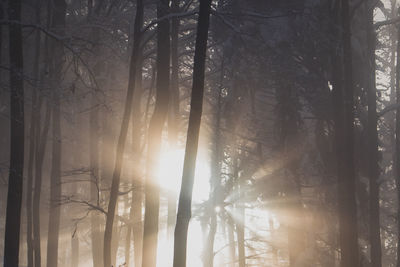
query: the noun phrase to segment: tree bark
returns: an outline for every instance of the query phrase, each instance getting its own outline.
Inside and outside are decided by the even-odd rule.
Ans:
[[[19,266],[19,247],[22,197],[23,183],[24,153],[24,98],[23,75],[23,59],[22,36],[22,31],[21,26],[17,24],[9,25],[9,41],[10,63],[10,118],[11,122],[10,133],[10,161],[7,202],[6,215],[4,257],[4,267],[14,267]],[[21,21],[21,0],[8,0],[8,12],[10,20]]]
[[[171,93],[170,108],[168,122],[168,135],[171,148],[175,148],[178,142],[179,126],[179,109],[180,102],[179,79],[179,59],[178,50],[179,30],[180,20],[177,16],[171,19],[171,81],[170,85]],[[175,224],[176,220],[176,209],[177,195],[173,190],[172,192],[167,192],[168,196],[168,207],[167,230],[167,238],[172,240],[173,236],[173,228]],[[172,6],[171,4],[172,13],[178,13],[180,0],[172,0]]]
[[[140,168],[140,159],[134,163],[133,182],[132,181],[133,191],[131,201],[130,213],[129,217],[130,222],[126,239],[127,246],[125,262],[128,267],[130,263],[130,252],[131,236],[133,233],[134,253],[134,260],[135,266],[141,266],[143,231],[142,209],[143,205],[143,183],[142,174]],[[136,83],[136,87],[137,89],[133,101],[132,118],[141,118],[142,116],[140,105],[143,91],[142,86],[142,59],[141,61],[142,50],[140,50],[139,55]],[[132,147],[134,158],[141,159],[141,136],[140,131],[142,123],[139,119],[134,126],[132,123]]]
[[[221,132],[221,123],[222,109],[221,111],[222,103],[222,94],[223,84],[222,86],[224,71],[224,63],[222,59],[221,68],[221,72],[220,83],[216,105],[216,114],[214,130],[214,138],[213,143],[214,145],[212,157],[212,174],[210,183],[211,187],[209,199],[210,204],[208,208],[208,212],[210,217],[210,227],[208,235],[205,249],[205,253],[204,266],[214,266],[214,245],[215,237],[217,229],[217,213],[216,208],[220,205],[222,201],[221,197],[223,193],[221,189]]]
[[[76,228],[71,238],[71,267],[78,267],[79,265],[79,239],[77,235],[77,230]]]
[[[239,174],[238,157],[238,152],[234,152],[236,153],[234,160],[233,167],[235,180],[234,182],[236,187],[236,191],[238,196],[238,202],[236,205],[236,210],[238,217],[236,223],[236,232],[238,243],[238,261],[239,267],[246,267],[245,240],[245,213],[243,197],[244,197],[242,188],[242,184],[240,180]]]
[[[180,192],[177,217],[177,221],[174,234],[174,254],[173,267],[186,267],[187,236],[189,223],[191,216],[191,207],[195,168],[198,146],[199,135],[202,111],[204,88],[205,63],[207,48],[208,33],[211,4],[211,0],[201,0],[200,5],[197,28],[197,32],[195,48],[191,105],[185,152],[184,164],[182,178],[182,183]]]
[[[48,230],[47,257],[47,267],[57,267],[58,263],[58,246],[60,226],[60,207],[58,203],[61,197],[61,149],[61,119],[60,108],[61,104],[60,99],[61,92],[59,88],[62,74],[62,67],[64,62],[64,58],[63,44],[57,41],[52,41],[50,54],[51,56],[50,74],[52,78],[53,85],[52,100],[52,136],[52,162],[50,186],[50,206]],[[51,12],[51,29],[60,36],[64,35],[66,9],[66,4],[65,0],[54,0]]]
[[[91,101],[92,109],[90,113],[90,167],[91,173],[90,186],[91,202],[95,205],[99,205],[100,198],[100,194],[99,163],[99,153],[98,148],[99,140],[98,131],[99,133],[98,116],[98,109],[97,104],[96,97],[97,96],[93,95]],[[90,220],[91,220],[91,231],[92,253],[93,267],[102,267],[101,246],[102,241],[101,232],[101,227],[100,222],[101,218],[97,212],[92,212]]]
[[[116,157],[112,181],[109,204],[107,213],[105,230],[104,235],[104,242],[103,253],[104,267],[111,267],[111,254],[112,232],[120,182],[120,177],[123,160],[124,148],[127,135],[130,118],[131,117],[133,96],[134,95],[138,56],[141,34],[141,27],[143,19],[143,0],[137,0],[136,15],[134,29],[134,41],[131,59],[130,63],[128,87],[123,117],[121,125],[120,133],[116,150]]]
[[[397,195],[398,203],[400,202],[400,104],[400,47],[400,31],[398,27],[397,30],[398,34],[397,47],[396,70],[396,104],[398,104],[398,108],[396,110],[396,123],[395,154],[395,161],[396,179]],[[400,267],[400,234],[397,235],[397,262],[395,266]],[[397,209],[398,213],[397,226],[398,233],[400,233],[400,206],[399,203]]]
[[[343,92],[339,94],[338,104],[337,107],[343,107],[342,116],[338,119],[342,122],[335,126],[338,135],[337,144],[338,150],[337,154],[338,164],[338,184],[339,234],[339,242],[341,250],[341,267],[350,267],[359,266],[359,255],[357,225],[357,210],[355,192],[354,146],[354,94],[352,70],[351,32],[349,10],[349,0],[341,0],[341,7],[342,28],[343,70],[344,80],[343,87]]]
[[[367,81],[368,111],[368,148],[369,152],[368,163],[369,189],[369,230],[371,262],[371,267],[382,267],[381,239],[380,234],[380,228],[379,185],[378,181],[380,175],[379,170],[378,147],[377,114],[376,107],[377,96],[376,95],[376,79],[375,73],[376,65],[375,61],[376,39],[376,35],[373,24],[374,8],[367,5],[367,44],[368,62],[367,66],[368,70]]]
[[[34,173],[35,154],[37,143],[36,143],[39,125],[39,121],[38,118],[40,110],[39,102],[38,91],[39,68],[40,50],[40,38],[41,34],[39,30],[36,30],[35,35],[34,61],[33,64],[33,76],[35,81],[34,87],[32,91],[32,103],[29,140],[29,153],[28,158],[27,181],[26,207],[27,221],[27,267],[33,267],[33,235],[32,200]],[[40,24],[40,1],[38,1],[35,12],[35,18],[38,25]]]
[[[155,109],[149,124],[148,137],[148,148],[146,162],[145,200],[144,232],[143,237],[143,246],[142,267],[156,267],[158,235],[159,209],[159,185],[157,180],[157,176],[155,168],[158,164],[159,153],[161,148],[163,127],[167,118],[169,98],[170,66],[170,28],[168,20],[162,20],[157,27],[157,62],[156,100]],[[169,0],[159,0],[157,6],[157,17],[160,18],[168,14],[169,6]]]

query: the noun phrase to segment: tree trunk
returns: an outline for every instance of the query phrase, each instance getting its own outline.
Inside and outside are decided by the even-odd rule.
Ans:
[[[37,144],[35,154],[36,161],[35,164],[35,181],[33,201],[33,232],[34,262],[34,266],[41,266],[41,251],[40,220],[40,199],[41,195],[42,173],[44,157],[46,149],[47,139],[50,124],[45,122],[43,128],[41,131],[40,113],[41,107],[41,103],[39,103],[38,117],[37,122],[36,144]],[[49,102],[47,102],[45,107],[46,109],[44,121],[47,122],[50,120],[51,111]]]
[[[341,250],[341,267],[350,267],[359,266],[359,255],[357,225],[357,212],[355,192],[354,146],[354,93],[352,71],[351,31],[350,27],[349,4],[349,0],[341,0],[341,7],[342,28],[343,66],[343,72],[344,78],[342,93],[339,93],[338,103],[334,106],[344,108],[339,119],[339,124],[334,128],[337,132],[337,139],[338,179],[338,191],[339,229],[339,242]]]
[[[77,234],[77,230],[76,228],[71,238],[71,267],[78,267],[79,265],[79,239]]]
[[[368,110],[368,148],[369,152],[368,163],[369,189],[369,230],[371,261],[371,267],[382,267],[382,262],[381,241],[380,234],[380,222],[379,191],[379,184],[378,182],[380,173],[379,169],[378,148],[377,114],[376,107],[376,83],[375,72],[376,66],[375,61],[376,39],[376,35],[373,23],[374,8],[367,5],[367,44],[368,62],[367,66],[368,70],[367,80]]]
[[[157,166],[162,140],[162,133],[168,112],[170,71],[170,47],[169,20],[162,20],[157,27],[157,63],[156,102],[154,112],[149,124],[148,137],[148,146],[146,162],[145,200],[144,234],[143,235],[143,246],[142,267],[156,267],[158,235],[159,201],[159,185],[155,166]],[[169,4],[169,0],[159,0],[157,6],[157,17],[160,18],[168,14]]]
[[[174,254],[173,267],[186,267],[187,236],[189,223],[191,216],[191,207],[193,187],[198,144],[201,119],[203,102],[205,67],[205,61],[207,49],[207,45],[211,0],[201,0],[198,19],[197,32],[195,48],[193,76],[193,80],[191,100],[191,107],[190,111],[186,145],[181,189],[179,199],[177,219],[174,235]]]
[[[210,227],[209,231],[206,245],[205,249],[205,253],[204,266],[214,266],[214,245],[215,237],[217,229],[217,207],[221,209],[222,208],[218,206],[224,201],[220,198],[223,194],[221,187],[221,132],[221,121],[222,94],[223,84],[222,86],[224,71],[224,63],[222,60],[221,67],[221,72],[220,83],[216,105],[216,114],[214,130],[214,138],[213,143],[214,145],[212,157],[212,174],[210,183],[211,187],[209,199],[210,204],[208,208],[208,212],[210,217]]]
[[[90,187],[91,203],[97,206],[100,206],[100,185],[99,162],[99,104],[97,100],[98,96],[97,88],[92,92],[91,101],[91,108],[89,120],[90,150]],[[91,225],[91,243],[93,267],[99,267],[103,266],[101,251],[102,238],[101,235],[101,216],[96,212],[92,212],[90,217]],[[98,60],[94,66],[94,75],[99,83],[99,77],[103,77],[103,62],[96,58],[100,58],[101,52],[99,46],[95,44],[94,51],[94,60]],[[90,24],[93,18],[96,20],[100,12],[97,7],[93,7],[93,0],[88,0],[88,13],[87,17]],[[94,27],[92,30],[92,36],[93,40],[96,44],[100,42],[100,33],[98,28]],[[99,84],[103,84],[104,78]],[[93,15],[93,9],[95,10]]]
[[[104,235],[104,242],[103,253],[104,267],[111,267],[111,254],[112,232],[120,182],[120,176],[122,167],[125,142],[127,135],[130,117],[131,117],[133,96],[135,89],[137,65],[141,34],[141,27],[143,19],[143,0],[137,0],[136,15],[134,29],[134,41],[129,72],[129,80],[124,112],[116,151],[116,156],[111,188],[110,197],[106,219],[106,223]]]
[[[130,252],[131,236],[133,232],[134,254],[134,258],[135,266],[141,266],[143,232],[142,214],[143,198],[143,185],[142,174],[140,170],[140,160],[138,160],[132,164],[134,164],[133,180],[132,184],[133,188],[129,218],[130,224],[128,227],[128,231],[126,239],[127,248],[125,261],[127,266],[129,267],[130,261]],[[137,89],[133,101],[132,118],[141,118],[142,116],[140,105],[143,91],[142,86],[142,59],[141,61],[142,50],[140,50],[139,55],[136,84]],[[134,126],[132,123],[132,147],[134,158],[141,159],[141,136],[140,131],[142,123],[139,119]]]
[[[171,148],[176,148],[178,142],[179,126],[179,107],[180,103],[179,80],[179,65],[178,44],[179,28],[180,20],[178,17],[174,17],[171,21],[171,81],[170,85],[171,93],[170,108],[168,122],[168,135]],[[168,196],[168,207],[167,230],[167,236],[168,240],[173,240],[173,227],[175,226],[176,218],[176,208],[177,196],[174,191],[167,192]],[[172,0],[172,4],[171,8],[173,13],[178,13],[180,0]]]
[[[234,221],[229,213],[228,215],[227,213],[228,219],[227,217],[228,223],[228,233],[229,251],[229,262],[230,262],[229,266],[233,267],[235,266],[236,256],[236,250],[234,234]]]
[[[39,121],[37,117],[39,114],[40,109],[38,95],[38,86],[37,82],[36,81],[32,92],[32,99],[31,120],[30,124],[29,145],[28,167],[27,172],[27,187],[26,202],[27,224],[27,267],[33,267],[33,232],[32,203],[33,183],[34,175],[33,171],[35,160],[35,154],[37,143],[36,143],[39,125]],[[33,74],[34,80],[38,81],[39,77],[39,70],[40,48],[40,38],[41,34],[38,29],[35,33],[34,63],[33,64]],[[40,22],[40,1],[38,1],[35,12],[36,22],[39,26]]]
[[[50,54],[51,58],[50,73],[53,83],[52,102],[52,125],[53,129],[52,146],[52,162],[50,186],[50,208],[48,230],[47,259],[47,267],[57,267],[58,263],[58,248],[60,221],[60,207],[58,203],[61,197],[61,127],[60,122],[61,118],[60,109],[60,96],[62,92],[59,87],[61,80],[62,73],[62,68],[64,60],[63,44],[58,41],[52,41]],[[66,5],[65,0],[54,0],[51,12],[51,29],[60,36],[64,36]]]
[[[117,257],[119,244],[120,231],[119,230],[119,221],[116,221],[113,226],[112,232],[111,251],[111,266],[116,266]],[[117,198],[116,209],[116,215],[118,215],[119,205],[119,201]]]
[[[397,51],[396,74],[396,102],[397,106],[396,113],[396,132],[395,145],[396,143],[395,150],[395,163],[396,179],[397,195],[398,203],[400,203],[400,32],[398,29],[397,38],[398,38],[397,43]],[[398,233],[397,238],[397,262],[395,266],[400,267],[400,209],[400,204],[398,204],[397,211],[398,211],[397,228]]]
[[[238,243],[238,261],[239,267],[246,267],[245,240],[245,213],[243,197],[244,197],[243,193],[242,186],[239,175],[238,156],[237,151],[233,163],[234,164],[233,169],[234,174],[233,176],[235,180],[234,182],[236,187],[236,190],[238,198],[236,206],[236,211],[238,215],[236,222],[236,231]]]
[[[132,204],[129,209],[129,224],[125,227],[127,227],[126,231],[125,242],[125,265],[128,267],[130,266],[130,255],[131,245],[132,227],[132,223],[133,213]],[[129,200],[129,195],[126,196],[125,206],[128,210]],[[130,200],[132,201],[132,196]]]
[[[98,109],[97,104],[96,97],[97,96],[93,95],[91,101],[92,109],[90,113],[90,171],[91,169],[90,176],[91,174],[90,186],[91,202],[95,205],[100,206],[100,188],[99,169],[98,165],[99,159],[99,153],[98,148],[99,140],[98,131],[99,133],[98,116]],[[92,253],[93,267],[102,267],[101,252],[101,234],[100,215],[96,212],[92,212],[91,217],[91,233]]]
[[[23,76],[23,59],[22,36],[22,30],[20,25],[16,24],[9,25],[9,32],[10,72],[10,118],[11,122],[10,133],[10,161],[7,202],[6,215],[4,255],[4,267],[14,267],[19,266],[19,247],[22,197],[23,183],[24,153],[24,99]],[[21,21],[21,0],[8,0],[8,11],[10,20]]]

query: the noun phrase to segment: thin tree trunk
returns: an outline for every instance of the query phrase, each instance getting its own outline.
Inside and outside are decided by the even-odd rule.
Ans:
[[[111,266],[116,266],[117,254],[118,254],[119,240],[120,233],[119,228],[119,221],[116,221],[113,226],[112,232],[111,251]],[[117,198],[116,209],[116,215],[118,215],[119,205],[119,201]]]
[[[352,71],[351,31],[350,27],[349,4],[349,0],[341,0],[341,7],[342,29],[343,61],[343,70],[344,78],[342,99],[337,99],[340,101],[337,106],[343,106],[343,117],[339,119],[343,122],[335,126],[339,137],[337,146],[338,148],[338,192],[339,226],[339,240],[341,256],[341,267],[350,267],[359,266],[359,254],[357,224],[357,210],[355,192],[354,146],[354,93]]]
[[[134,261],[135,265],[133,266],[137,267],[141,266],[142,262],[141,258],[142,258],[143,233],[142,206],[143,208],[143,193],[141,187],[139,190],[134,192],[135,193],[132,198],[132,208],[131,208],[134,215],[132,221],[133,242],[134,244]]]
[[[19,254],[21,213],[23,182],[24,156],[24,98],[23,75],[23,59],[22,36],[22,31],[21,26],[17,24],[9,25],[10,74],[10,118],[11,122],[10,133],[10,161],[7,202],[6,215],[4,255],[4,267],[14,267],[19,266]],[[21,21],[21,0],[8,0],[8,12],[10,20]]]
[[[132,123],[132,146],[134,158],[139,159],[134,163],[133,184],[132,182],[133,190],[129,218],[130,224],[128,228],[126,240],[126,265],[129,267],[130,261],[130,254],[131,236],[133,232],[134,254],[134,258],[135,266],[141,266],[143,232],[142,214],[143,198],[143,183],[142,174],[140,171],[141,145],[141,138],[140,131],[142,123],[140,119],[136,121],[135,127]],[[140,106],[143,91],[142,86],[142,62],[141,57],[142,51],[140,51],[139,56],[137,73],[136,84],[137,89],[133,101],[132,118],[140,118],[142,117]]]
[[[144,223],[143,246],[142,267],[156,267],[158,236],[159,208],[159,185],[157,181],[155,166],[157,166],[162,140],[162,132],[167,117],[169,98],[170,66],[170,26],[168,20],[162,20],[157,27],[157,69],[156,98],[155,109],[149,124],[148,136],[149,136],[146,163],[145,198],[145,212]],[[159,0],[157,6],[157,17],[160,18],[168,14],[169,4],[169,0]]]
[[[205,253],[204,266],[214,266],[214,245],[215,237],[217,229],[217,207],[220,208],[219,206],[223,200],[222,201],[221,197],[223,193],[221,189],[221,132],[221,123],[222,109],[221,111],[222,103],[222,94],[223,84],[222,86],[224,71],[224,63],[222,60],[221,68],[221,72],[220,83],[216,105],[216,113],[214,133],[214,138],[213,142],[214,146],[212,157],[212,174],[210,184],[211,184],[210,197],[209,213],[210,219],[210,227],[208,235],[207,242],[205,249]]]
[[[141,34],[141,27],[143,19],[143,0],[137,0],[136,15],[134,29],[134,41],[129,72],[129,80],[124,112],[116,151],[116,156],[111,188],[110,197],[107,214],[104,236],[103,258],[104,262],[104,267],[111,267],[111,254],[112,232],[117,201],[120,181],[120,177],[123,160],[124,148],[128,130],[129,122],[131,116],[133,96],[135,91],[137,66]]]
[[[400,32],[398,29],[397,38],[398,38],[397,43],[397,51],[396,74],[396,104],[399,106],[396,110],[396,132],[395,145],[396,143],[395,150],[395,161],[396,179],[397,195],[398,203],[400,203]],[[397,262],[395,266],[400,267],[400,204],[398,204],[397,211],[398,211],[397,228],[398,232],[397,239]]]
[[[36,145],[37,143],[35,154],[36,161],[35,164],[35,183],[33,201],[33,232],[34,240],[33,238],[34,256],[34,266],[41,266],[41,249],[40,222],[40,202],[41,192],[42,176],[42,172],[44,157],[46,149],[47,139],[49,128],[50,123],[45,123],[42,131],[40,126],[41,124],[40,120],[41,100],[38,105],[38,111],[36,140]],[[47,102],[45,107],[46,109],[44,121],[47,122],[50,120],[51,112],[50,102]]]
[[[100,204],[100,183],[99,179],[98,156],[99,153],[98,148],[99,138],[98,133],[99,129],[98,122],[98,109],[97,104],[96,97],[97,96],[93,95],[91,101],[92,109],[90,113],[90,163],[91,175],[90,188],[91,200],[93,204],[99,206]],[[96,211],[91,214],[91,230],[92,252],[93,267],[102,267],[101,254],[101,235],[100,216]]]
[[[367,29],[368,69],[367,82],[368,108],[368,145],[369,155],[368,159],[369,191],[369,234],[371,249],[371,267],[382,267],[382,257],[380,231],[380,218],[379,195],[379,186],[378,182],[379,178],[378,139],[376,101],[376,83],[375,72],[376,66],[375,61],[376,39],[376,35],[373,23],[374,8],[367,5]]]
[[[35,33],[35,47],[34,51],[33,76],[36,82],[32,91],[32,100],[31,119],[29,139],[29,150],[27,176],[27,193],[26,202],[27,224],[27,267],[33,267],[33,226],[32,209],[33,175],[34,177],[33,171],[35,160],[35,152],[37,144],[36,141],[37,137],[38,121],[37,117],[39,114],[39,102],[37,93],[38,87],[37,81],[39,78],[39,69],[40,47],[40,32],[38,29]],[[40,22],[40,1],[38,1],[36,8],[36,22],[39,26]]]
[[[205,63],[207,48],[208,33],[211,4],[211,0],[201,0],[198,19],[197,32],[195,48],[191,105],[186,145],[181,189],[179,199],[177,219],[174,235],[174,254],[173,267],[186,267],[187,236],[189,223],[191,216],[191,206],[195,169],[198,146],[199,135],[202,112],[204,88]]]
[[[229,258],[230,266],[233,267],[235,266],[236,256],[236,250],[234,234],[234,222],[230,214],[228,214],[228,219],[227,217],[228,223],[228,233],[229,251]]]
[[[95,89],[91,97],[91,108],[89,122],[90,127],[89,131],[90,139],[90,187],[91,201],[95,206],[100,206],[100,187],[99,164],[99,104],[97,100],[98,96],[97,88]],[[93,267],[99,267],[103,266],[101,251],[102,238],[101,235],[101,216],[96,212],[92,212],[90,220],[91,222],[91,243]],[[93,6],[93,0],[88,0],[88,13],[87,17],[90,24],[93,19],[97,20],[100,10]],[[98,60],[94,67],[94,74],[97,80],[102,77],[103,65],[103,61]],[[92,36],[93,40],[96,44],[100,42],[100,33],[98,28],[94,27],[92,30]],[[94,48],[95,57],[99,57],[101,53],[100,49],[97,44]],[[100,84],[104,84],[102,80]],[[93,15],[93,9],[95,10]]]
[[[178,142],[179,120],[179,107],[180,103],[179,80],[179,65],[178,44],[179,28],[180,20],[178,17],[174,17],[171,21],[171,87],[170,85],[171,93],[171,100],[169,116],[168,121],[168,134],[169,140],[171,147],[175,148]],[[168,196],[168,207],[167,230],[167,236],[168,240],[172,240],[173,236],[173,227],[175,226],[176,218],[176,208],[177,196],[174,191],[169,191],[171,192],[167,192]],[[180,0],[172,0],[172,13],[178,13]]]
[[[233,163],[233,176],[235,180],[234,182],[235,184],[238,198],[236,206],[236,211],[238,217],[236,223],[236,232],[238,243],[238,261],[239,267],[246,267],[245,240],[245,233],[244,229],[245,223],[245,211],[244,206],[242,184],[239,176],[238,155],[236,151],[236,154]]]
[[[61,118],[60,109],[61,104],[60,99],[61,91],[59,87],[61,80],[62,73],[62,68],[64,60],[63,44],[57,41],[52,41],[50,54],[52,59],[50,68],[53,87],[52,98],[52,126],[53,130],[52,145],[52,162],[50,186],[50,208],[48,230],[47,257],[47,267],[57,267],[58,263],[58,246],[60,226],[60,207],[58,203],[61,197],[61,142],[61,126],[60,122]],[[51,12],[51,29],[60,36],[64,36],[66,5],[65,0],[53,0],[53,4]]]
[[[36,122],[37,108],[37,94],[35,88],[32,93],[33,95],[32,100],[31,121],[29,138],[29,153],[28,158],[27,181],[26,207],[27,225],[27,267],[33,267],[33,231],[32,226],[33,228],[32,215],[32,202],[33,180],[33,167],[35,159],[34,154],[35,156],[35,138],[36,128],[37,120]]]
[[[130,266],[130,255],[131,245],[132,227],[132,219],[134,216],[133,214],[132,203],[129,209],[129,220],[130,224],[127,225],[125,240],[125,265],[128,267]],[[129,202],[129,195],[126,196],[125,207],[128,208]],[[133,199],[131,196],[131,203]]]

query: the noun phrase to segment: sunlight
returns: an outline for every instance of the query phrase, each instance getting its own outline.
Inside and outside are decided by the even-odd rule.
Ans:
[[[180,191],[184,157],[184,149],[164,149],[161,154],[157,170],[159,182],[162,189],[174,193],[178,195]],[[208,199],[210,187],[209,182],[210,172],[210,168],[206,153],[200,149],[197,158],[195,174],[195,181],[193,191],[193,203],[200,203]]]
[[[164,149],[161,154],[157,170],[160,187],[164,190],[179,195],[181,183],[184,157],[184,149]],[[208,158],[206,152],[200,149],[198,153],[195,174],[195,179],[193,191],[193,203],[200,203],[208,199],[210,187],[209,183],[210,175],[210,170]],[[188,236],[188,251],[187,260],[192,267],[202,266],[201,258],[203,251],[203,242],[204,234],[198,221],[194,219],[192,219],[189,225]],[[172,266],[173,250],[173,240],[168,240],[166,230],[166,214],[160,214],[160,226],[157,259],[157,266],[159,267]]]

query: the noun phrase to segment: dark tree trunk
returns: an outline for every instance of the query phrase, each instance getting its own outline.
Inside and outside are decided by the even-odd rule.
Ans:
[[[60,121],[61,117],[60,110],[60,96],[62,93],[59,86],[61,81],[62,69],[64,58],[63,44],[58,41],[52,41],[50,45],[51,49],[50,53],[51,57],[50,74],[53,84],[52,101],[52,163],[50,185],[50,206],[48,230],[47,259],[47,267],[57,267],[58,263],[58,247],[60,224],[60,207],[58,203],[61,197],[61,126]],[[51,29],[60,36],[64,36],[66,5],[65,0],[54,0],[51,12]]]
[[[179,127],[179,107],[180,103],[179,80],[179,66],[178,43],[180,19],[178,17],[174,17],[171,21],[171,80],[170,87],[171,93],[170,102],[170,108],[168,122],[168,134],[170,145],[172,148],[176,147],[178,141]],[[177,198],[176,194],[173,190],[172,192],[167,192],[168,196],[168,203],[167,234],[168,239],[173,239],[173,227],[175,226],[176,218],[176,206]],[[180,0],[172,0],[172,4],[171,8],[172,13],[178,13]]]
[[[156,98],[155,109],[149,124],[148,137],[148,148],[146,162],[145,202],[144,230],[143,239],[143,248],[142,267],[156,267],[158,235],[159,209],[159,187],[156,175],[155,167],[158,163],[159,152],[161,147],[162,133],[167,116],[168,111],[169,95],[170,67],[170,36],[169,32],[170,28],[168,20],[162,20],[157,27],[157,69]],[[160,18],[168,14],[169,4],[169,0],[159,0],[157,6],[157,17]]]
[[[111,250],[111,266],[116,266],[117,254],[118,253],[119,241],[120,234],[119,227],[119,223],[121,223],[117,220],[113,225],[112,233]],[[119,209],[119,203],[117,199],[116,207],[115,210],[118,211]]]
[[[366,86],[367,84],[368,106],[368,148],[369,152],[368,163],[369,189],[369,234],[371,249],[371,267],[382,267],[382,262],[381,241],[380,234],[380,222],[379,191],[379,179],[380,173],[379,169],[378,148],[377,114],[376,107],[376,83],[375,72],[376,66],[375,61],[376,39],[376,35],[373,23],[374,12],[374,8],[367,5],[367,41],[368,65],[367,63],[368,72]]]
[[[143,0],[137,0],[136,15],[134,29],[134,41],[130,64],[129,71],[129,80],[124,112],[116,151],[116,156],[111,188],[110,197],[107,214],[104,236],[103,258],[104,262],[104,267],[111,267],[112,232],[116,207],[119,189],[121,171],[122,167],[125,142],[127,136],[128,128],[132,110],[133,97],[135,89],[136,81],[137,64],[138,60],[141,32],[141,27],[143,19]]]
[[[11,122],[10,133],[11,138],[10,143],[10,161],[7,202],[4,247],[4,267],[14,267],[19,266],[19,248],[21,213],[23,182],[24,154],[24,99],[23,76],[23,59],[22,36],[22,30],[20,25],[16,24],[9,25],[10,76],[10,118]],[[21,21],[21,0],[8,0],[8,12],[10,20]]]
[[[178,205],[177,221],[174,234],[174,254],[173,267],[186,267],[186,262],[187,240],[188,227],[191,216],[191,206],[195,169],[198,146],[199,135],[202,112],[204,88],[205,63],[207,48],[208,33],[211,4],[211,0],[201,0],[197,28],[197,34],[195,48],[192,91],[191,100],[191,107],[190,111],[186,145],[183,171],[182,178],[182,182]]]
[[[33,267],[33,236],[32,199],[34,174],[33,171],[35,160],[35,152],[37,148],[38,144],[36,143],[39,126],[39,122],[38,118],[40,110],[38,92],[38,86],[37,82],[36,81],[32,92],[32,103],[29,140],[29,153],[28,158],[27,181],[26,207],[27,219],[27,267]],[[34,61],[33,66],[33,74],[34,80],[38,81],[39,77],[39,71],[40,47],[40,37],[41,35],[40,30],[36,30],[35,35]],[[38,1],[35,12],[36,22],[39,26],[40,22],[40,1]]]
[[[130,261],[131,257],[130,256],[131,245],[132,227],[132,223],[133,213],[132,204],[131,207],[129,209],[129,225],[127,225],[125,240],[125,264],[126,266],[130,266]],[[128,210],[129,200],[129,195],[127,195],[126,198],[125,206]],[[131,198],[131,202],[133,199],[134,198]]]
[[[209,199],[210,200],[210,204],[208,208],[208,213],[210,217],[210,227],[208,235],[205,249],[204,266],[214,266],[214,245],[215,237],[217,229],[217,213],[216,208],[220,205],[222,201],[221,197],[223,193],[221,189],[221,132],[221,121],[222,94],[223,84],[222,86],[224,71],[224,64],[222,60],[221,69],[220,86],[218,91],[218,95],[215,107],[216,107],[216,114],[214,130],[213,151],[211,162],[212,162],[211,177],[211,182],[210,180],[211,187]]]
[[[99,164],[99,115],[98,90],[96,89],[92,92],[91,101],[91,108],[89,120],[90,152],[90,187],[91,203],[97,206],[100,206],[100,187]],[[92,211],[90,220],[91,222],[91,243],[93,267],[99,267],[103,266],[101,251],[102,246],[101,227],[101,218],[100,214]],[[98,84],[102,84],[106,81],[100,79],[104,74],[103,65],[103,61],[98,59],[101,55],[101,51],[98,45],[95,45],[94,50],[94,60],[98,60],[97,61],[94,67],[94,74]],[[96,7],[93,7],[93,0],[88,0],[88,22],[96,21],[100,12]],[[93,40],[96,44],[100,42],[100,32],[98,28],[94,27],[92,30],[92,36]],[[93,13],[93,9],[96,11]]]
[[[338,181],[338,199],[339,221],[339,239],[341,258],[341,267],[350,267],[359,266],[359,256],[357,224],[357,212],[355,192],[354,146],[354,93],[352,71],[351,31],[350,27],[349,4],[349,0],[341,0],[341,7],[342,28],[343,70],[343,88],[337,88],[340,90],[335,107],[343,109],[343,112],[339,112],[339,123],[334,127],[337,132],[337,139]]]
[[[42,130],[41,128],[40,111],[42,106],[40,101],[38,105],[38,113],[36,135],[36,143],[35,160],[36,158],[35,167],[35,181],[33,201],[33,211],[32,209],[33,217],[33,232],[34,262],[34,266],[41,266],[41,249],[40,222],[40,199],[41,195],[42,173],[43,164],[46,147],[47,142],[46,142],[48,134],[50,124],[45,122]],[[50,104],[48,101],[45,107],[46,109],[44,121],[47,122],[50,120],[51,114],[51,109]]]
[[[128,231],[126,239],[127,247],[125,258],[126,265],[129,266],[130,262],[130,252],[131,236],[133,233],[134,253],[134,260],[135,266],[141,266],[143,231],[142,209],[143,205],[143,182],[142,175],[140,172],[140,164],[139,164],[141,156],[141,137],[140,130],[142,124],[140,120],[136,120],[134,126],[132,122],[132,147],[134,158],[139,159],[133,163],[135,165],[134,169],[132,187],[133,185],[133,193],[132,195],[129,219],[131,224],[128,227]],[[141,58],[142,52],[140,50],[139,55],[136,84],[137,89],[133,101],[132,118],[141,118],[142,116],[140,105],[143,91],[142,86],[142,62]]]
[[[300,265],[301,257],[305,247],[305,237],[303,227],[303,209],[301,196],[300,179],[298,172],[298,168],[300,160],[299,156],[301,152],[299,150],[299,131],[301,123],[301,119],[298,108],[299,106],[299,100],[294,87],[283,79],[279,81],[280,86],[276,90],[278,120],[277,125],[279,136],[279,144],[281,159],[283,163],[284,175],[288,184],[287,195],[287,205],[288,213],[292,217],[292,221],[286,225],[288,233],[288,241],[289,263],[291,267]]]
[[[100,206],[100,190],[99,167],[99,153],[98,148],[99,140],[98,131],[99,133],[98,116],[98,109],[97,104],[96,97],[97,96],[93,95],[91,101],[92,109],[90,113],[90,165],[91,175],[90,186],[91,202],[95,205]],[[91,231],[92,253],[93,267],[102,267],[101,247],[102,239],[101,234],[100,215],[96,212],[91,213]]]

